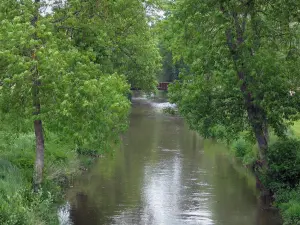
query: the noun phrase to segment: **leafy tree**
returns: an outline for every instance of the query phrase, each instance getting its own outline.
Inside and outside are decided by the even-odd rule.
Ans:
[[[173,56],[172,51],[168,50],[162,43],[160,46],[160,53],[162,57],[162,69],[159,74],[159,80],[162,81],[166,82],[171,82],[177,79],[181,68],[184,66],[182,62],[173,62]]]
[[[81,1],[71,0],[63,7],[56,9],[55,20],[56,28],[67,32],[69,36],[73,39],[77,47],[84,50],[91,49],[96,53],[95,61],[101,65],[101,70],[109,74],[113,73],[124,74],[132,87],[141,88],[147,91],[155,90],[156,82],[156,75],[160,65],[159,64],[160,59],[156,41],[153,36],[149,25],[150,21],[146,13],[146,6],[150,6],[154,4],[150,1],[143,2],[139,0],[121,0],[111,1],[107,0],[101,1],[97,0]]]
[[[0,17],[1,21],[0,40],[1,45],[0,54],[0,119],[11,122],[13,128],[22,129],[30,129],[29,125],[33,123],[36,137],[36,157],[34,181],[35,191],[40,187],[42,180],[42,173],[44,161],[44,131],[50,130],[60,134],[65,138],[73,139],[76,144],[97,149],[107,149],[109,144],[118,139],[118,134],[126,128],[129,105],[126,95],[129,90],[129,86],[126,82],[125,77],[114,73],[110,75],[102,71],[101,66],[96,63],[96,53],[91,49],[77,49],[74,40],[69,38],[66,32],[58,32],[53,25],[53,15],[41,16],[39,12],[41,4],[38,0],[34,2],[30,0],[19,1],[15,0],[6,0],[0,6]]]
[[[225,130],[227,138],[234,138],[242,131],[248,130],[258,143],[261,162],[265,168],[267,165],[265,156],[268,146],[268,128],[272,127],[278,136],[284,136],[286,129],[290,122],[299,118],[299,73],[297,69],[299,62],[299,22],[295,9],[300,7],[293,1],[275,1],[271,2],[260,0],[206,0],[202,1],[190,0],[171,1],[167,19],[161,25],[165,31],[165,37],[177,60],[182,58],[189,68],[182,71],[181,80],[170,87],[170,96],[172,101],[178,104],[179,110],[187,119],[191,127],[207,137],[212,136],[214,130],[221,127]]]

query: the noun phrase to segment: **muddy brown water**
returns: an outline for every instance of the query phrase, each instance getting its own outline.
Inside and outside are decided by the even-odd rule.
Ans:
[[[134,98],[129,130],[123,137],[122,145],[113,155],[99,160],[90,171],[84,174],[76,180],[73,187],[68,191],[66,204],[59,212],[62,225],[100,225],[104,224],[111,225],[115,224],[126,225],[224,225],[282,225],[277,211],[265,208],[259,199],[255,185],[255,181],[252,175],[228,157],[223,145],[204,140],[194,132],[189,130],[182,118],[168,116],[161,113],[161,109],[169,104],[160,101],[156,102],[141,98]]]

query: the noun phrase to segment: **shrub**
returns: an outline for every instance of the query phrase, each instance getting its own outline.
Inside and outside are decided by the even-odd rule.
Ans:
[[[42,192],[35,194],[29,192],[24,189],[20,189],[12,194],[8,193],[6,194],[2,193],[0,196],[0,225],[24,225],[41,224],[54,225],[58,224],[58,220],[56,212],[53,208],[53,203],[51,195],[48,193],[47,195],[43,195]]]
[[[269,165],[269,169],[267,175],[267,181],[270,187],[274,189],[281,187],[289,186],[294,188],[296,184],[298,184],[300,177],[300,141],[293,139],[288,139],[286,140],[281,140],[273,144],[268,150],[267,157]]]
[[[216,138],[222,140],[227,139],[226,132],[226,131],[225,127],[224,127],[220,125],[216,125],[210,128],[210,135],[212,138]]]
[[[52,199],[53,199],[50,193],[44,193],[33,194],[28,188],[28,183],[26,183],[26,179],[22,179],[23,176],[22,171],[15,166],[10,162],[6,160],[0,159],[0,225],[20,225],[43,224],[58,224],[56,215],[55,210],[52,210],[53,204]]]
[[[24,207],[23,199],[21,194],[19,193],[21,192],[16,192],[13,194],[4,196],[3,192],[0,196],[0,224],[5,225],[28,224],[28,212],[26,207]]]
[[[246,155],[249,157],[251,157],[251,155],[255,155],[254,154],[252,150],[252,144],[241,137],[232,143],[231,149],[236,157],[243,159]]]
[[[292,188],[282,189],[278,190],[276,194],[276,203],[279,208],[280,208],[282,216],[284,220],[284,225],[295,225],[300,224],[300,188],[298,185],[296,188],[290,189]]]
[[[79,170],[79,162],[74,147],[74,143],[69,143],[61,140],[60,136],[52,133],[46,132],[47,141],[45,147],[45,162],[43,186],[43,191],[37,194],[32,193],[31,189],[35,155],[34,138],[33,134],[22,133],[14,135],[9,130],[0,132],[0,222],[1,225],[24,225],[41,224],[54,225],[59,224],[56,207],[56,203],[62,199],[62,186],[65,185],[74,172]]]
[[[78,155],[89,156],[98,156],[98,154],[99,154],[97,150],[85,148],[78,147],[77,149],[76,147],[76,151]]]

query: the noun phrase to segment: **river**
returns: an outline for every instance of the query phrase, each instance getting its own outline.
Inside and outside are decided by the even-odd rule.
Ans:
[[[129,129],[122,139],[122,146],[112,155],[101,159],[93,166],[91,170],[79,177],[67,194],[68,203],[60,210],[61,225],[88,225],[116,224],[124,225],[180,225],[184,224],[195,225],[281,225],[277,211],[266,209],[259,200],[254,178],[244,169],[232,161],[227,155],[223,146],[212,141],[204,140],[194,132],[189,130],[182,118],[165,115],[161,112],[161,108],[169,103],[154,102],[143,98],[134,98]]]

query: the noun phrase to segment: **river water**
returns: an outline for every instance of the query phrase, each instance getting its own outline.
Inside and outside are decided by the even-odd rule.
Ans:
[[[67,194],[68,202],[60,211],[61,225],[100,225],[104,224],[137,225],[228,225],[281,225],[280,220],[276,211],[265,208],[258,198],[254,178],[241,167],[229,159],[223,146],[211,141],[204,140],[194,132],[189,130],[187,126],[181,118],[164,115],[160,109],[168,103],[150,101],[142,98],[134,98],[130,121],[129,131],[124,135],[121,148],[116,151],[114,155],[100,159],[89,172],[82,175],[74,184]]]

